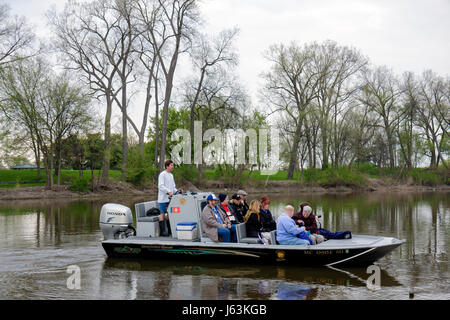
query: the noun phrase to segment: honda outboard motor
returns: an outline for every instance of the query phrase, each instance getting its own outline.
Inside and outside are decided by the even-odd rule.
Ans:
[[[123,239],[128,237],[132,235],[136,235],[136,231],[133,227],[133,219],[131,209],[122,205],[109,203],[102,206],[100,217],[100,227],[104,236],[105,240],[114,239]]]

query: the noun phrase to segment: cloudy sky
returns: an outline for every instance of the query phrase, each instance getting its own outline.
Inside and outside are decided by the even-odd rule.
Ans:
[[[239,27],[240,33],[236,44],[240,57],[238,72],[254,103],[257,103],[256,92],[260,82],[259,74],[267,69],[268,65],[262,54],[271,44],[295,41],[301,43],[313,41],[336,40],[338,44],[353,46],[369,57],[371,62],[376,65],[387,65],[399,74],[405,71],[421,72],[428,68],[444,76],[450,74],[450,43],[449,39],[450,23],[450,0],[397,0],[393,1],[383,0],[201,0],[201,8],[205,22],[205,30],[217,32],[226,28]],[[9,4],[14,14],[23,15],[34,25],[38,35],[47,34],[44,13],[54,4],[58,9],[63,7],[64,0],[0,0]]]

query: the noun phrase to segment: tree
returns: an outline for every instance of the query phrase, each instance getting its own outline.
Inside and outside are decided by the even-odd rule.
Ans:
[[[317,75],[318,81],[316,101],[315,105],[317,112],[314,112],[318,117],[322,141],[322,168],[327,168],[329,165],[329,149],[333,149],[334,157],[332,160],[334,167],[337,168],[339,164],[338,158],[342,157],[339,146],[341,141],[338,137],[339,133],[338,120],[344,111],[347,102],[359,88],[359,84],[356,80],[356,76],[364,69],[368,62],[357,50],[344,46],[340,46],[335,42],[331,41],[327,41],[319,45],[315,43],[312,45],[313,57],[311,63]],[[331,141],[333,141],[333,148],[330,148]]]
[[[298,149],[301,138],[301,134],[308,108],[318,96],[319,77],[313,66],[314,50],[314,45],[304,45],[302,48],[295,43],[292,43],[287,47],[283,44],[271,46],[264,56],[272,63],[271,70],[262,75],[265,81],[265,85],[261,91],[261,95],[268,105],[272,112],[282,111],[288,115],[288,120],[294,132],[293,137],[292,147],[289,160],[288,177],[292,179],[295,167],[298,161]]]
[[[445,143],[448,139],[448,134],[450,117],[448,112],[450,103],[449,97],[450,85],[448,80],[446,81],[429,70],[423,73],[419,86],[419,91],[420,103],[417,109],[418,117],[417,123],[423,130],[429,151],[430,159],[430,167],[438,167],[440,159],[445,167],[447,163],[443,157],[443,151]]]
[[[62,53],[61,57],[66,64],[68,69],[79,71],[81,76],[84,81],[98,97],[104,97],[106,101],[106,111],[104,123],[104,134],[105,148],[102,171],[102,179],[107,179],[109,175],[111,144],[111,120],[113,104],[120,90],[116,88],[116,78],[119,66],[123,58],[121,50],[124,40],[115,32],[119,22],[118,16],[111,16],[109,1],[103,0],[97,0],[90,3],[69,2],[62,13],[50,12],[48,17],[54,29],[56,38],[55,46]]]
[[[154,43],[158,49],[158,61],[163,75],[165,91],[164,96],[163,111],[161,129],[161,146],[159,158],[159,162],[160,170],[163,170],[166,151],[167,137],[167,123],[169,107],[171,100],[174,78],[178,60],[180,53],[185,52],[190,46],[191,37],[194,32],[194,28],[198,19],[198,9],[195,0],[158,0],[156,9],[159,13],[156,18],[156,25],[154,29],[150,30],[152,37]]]
[[[33,53],[25,53],[31,46],[34,40],[34,35],[24,18],[14,17],[11,16],[9,7],[5,4],[0,4],[0,70],[5,65],[33,55]]]
[[[398,85],[398,81],[392,71],[386,67],[378,67],[373,70],[367,70],[364,74],[364,84],[361,92],[360,101],[369,107],[372,113],[373,111],[379,118],[378,126],[382,128],[385,134],[388,149],[389,165],[391,169],[395,167],[395,152],[394,152],[396,144],[395,137],[395,130],[401,118],[401,114],[399,111],[399,97],[402,93]]]
[[[194,67],[198,73],[197,77],[189,80],[185,83],[186,87],[185,99],[189,103],[190,113],[190,133],[191,137],[194,137],[194,123],[196,119],[195,116],[195,108],[197,107],[202,90],[207,79],[210,74],[222,73],[220,68],[224,65],[230,67],[237,65],[237,56],[234,51],[232,45],[234,39],[238,33],[238,29],[223,30],[219,35],[209,40],[208,35],[202,34],[199,37],[199,44],[193,48],[191,55]]]
[[[47,61],[33,58],[17,62],[8,66],[7,71],[0,77],[2,90],[6,104],[2,104],[2,111],[9,122],[26,130],[32,143],[38,168],[40,168],[40,154],[42,153],[46,170],[47,182],[47,188],[53,188],[53,171],[56,157],[60,169],[61,159],[62,140],[74,130],[80,130],[91,120],[91,114],[88,109],[89,97],[83,93],[82,89],[70,83],[66,74],[57,77],[49,70]],[[60,181],[60,171],[58,169],[58,184]]]

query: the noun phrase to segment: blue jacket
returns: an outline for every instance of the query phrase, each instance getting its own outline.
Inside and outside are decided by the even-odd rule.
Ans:
[[[279,217],[276,223],[277,227],[277,231],[276,236],[278,242],[283,241],[290,240],[296,238],[299,234],[303,232],[303,230],[297,227],[296,224],[292,218],[287,215],[288,214],[282,213]]]

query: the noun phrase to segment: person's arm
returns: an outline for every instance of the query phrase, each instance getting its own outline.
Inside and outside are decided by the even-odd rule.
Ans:
[[[298,228],[293,220],[289,221],[287,219],[282,221],[284,225],[286,232],[290,233],[291,234],[296,236],[297,235],[304,231],[304,228]]]

